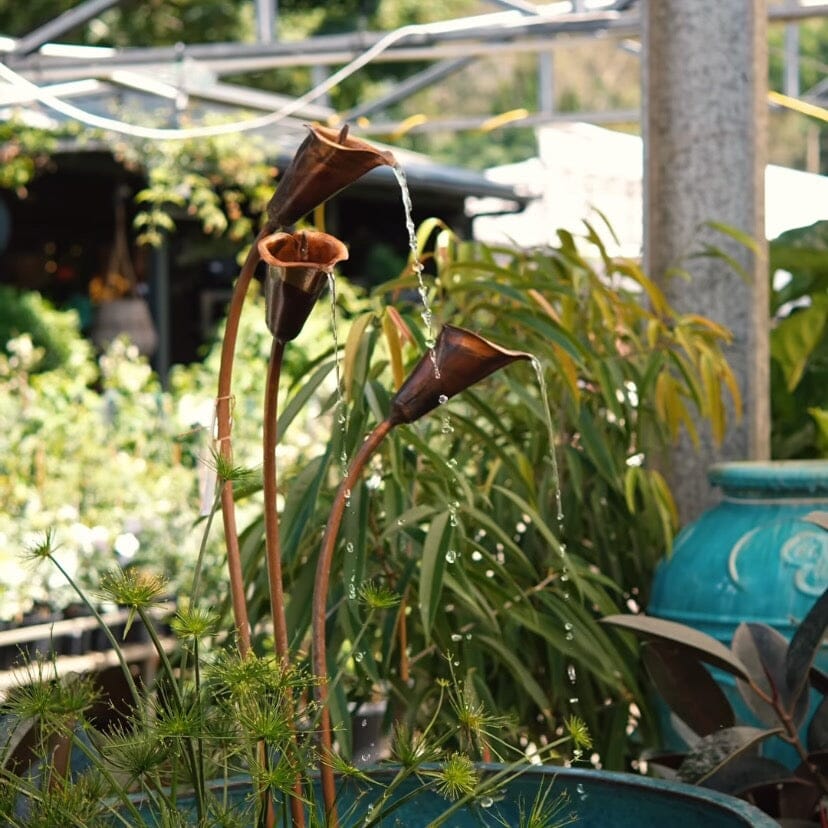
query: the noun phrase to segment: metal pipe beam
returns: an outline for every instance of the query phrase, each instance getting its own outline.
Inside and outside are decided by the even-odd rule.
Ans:
[[[343,120],[352,120],[370,115],[404,99],[426,87],[443,79],[463,69],[476,59],[471,56],[441,61],[395,85],[393,90],[385,95],[357,106],[342,115]]]
[[[104,77],[116,68],[145,72],[162,72],[176,64],[176,59],[167,60],[167,55],[129,54],[120,53],[109,59],[93,62],[61,58],[46,60],[37,58],[23,62],[6,61],[17,71],[43,82],[56,82],[91,77]],[[528,38],[498,41],[489,39],[407,47],[403,46],[392,47],[374,58],[373,63],[422,61],[489,56],[494,54],[523,53],[548,50],[550,34],[537,30]],[[223,56],[201,56],[195,59],[202,65],[219,76],[275,68],[322,65],[336,66],[347,63],[365,50],[332,51],[311,55],[304,53],[266,53],[253,47],[242,51],[235,49]],[[632,32],[618,30],[618,37],[628,37]],[[576,36],[567,37],[567,42],[573,42]]]
[[[255,9],[257,33],[259,42],[264,43],[272,43],[276,38],[277,4],[277,0],[255,0]]]
[[[768,9],[768,21],[772,23],[801,21],[806,19],[820,17],[828,16],[828,3],[818,5],[800,6],[770,6]]]
[[[222,73],[283,66],[333,65],[347,62],[373,46],[387,36],[388,32],[362,32],[342,35],[322,35],[299,41],[281,41],[270,44],[215,43],[167,47],[122,49],[99,63],[108,67],[135,68],[142,63],[154,66],[177,63],[184,59],[192,59]],[[464,29],[412,34],[375,57],[375,62],[387,62],[429,59],[487,53],[493,44],[516,44],[511,49],[525,49],[530,41],[540,42],[556,35],[591,36],[601,33],[625,37],[638,32],[638,17],[611,12],[550,18],[542,16],[516,16],[514,22],[496,27],[490,25]],[[41,54],[18,60],[10,53],[8,63],[17,71],[36,72],[43,81],[90,75],[90,63],[88,58],[82,60],[69,57],[44,58]],[[112,3],[116,0],[94,0]]]
[[[66,11],[18,40],[12,54],[26,55],[30,54],[46,43],[80,25],[112,6],[116,5],[122,0],[86,0],[77,6]]]

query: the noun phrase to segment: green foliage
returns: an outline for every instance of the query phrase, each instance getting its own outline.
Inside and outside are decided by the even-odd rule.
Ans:
[[[25,334],[38,355],[37,361],[27,362],[27,370],[37,373],[67,366],[74,358],[84,353],[85,343],[78,332],[78,321],[74,314],[58,311],[38,293],[30,291],[19,291],[6,285],[0,285],[0,341],[4,346],[7,357],[12,357],[7,344]]]
[[[814,663],[828,625],[828,595],[826,591],[799,625],[790,643],[779,633],[763,623],[742,623],[736,630],[730,650],[710,636],[686,626],[643,615],[616,615],[603,619],[608,624],[634,632],[643,640],[642,653],[653,683],[676,714],[692,732],[687,755],[668,754],[651,756],[648,761],[663,775],[747,798],[777,818],[802,819],[804,824],[820,823],[819,801],[828,791],[821,760],[828,745],[828,704],[823,697],[809,725],[804,741],[799,732],[807,714],[812,690],[824,695],[828,684]],[[728,699],[703,665],[716,666],[735,675],[738,692],[749,710],[764,727],[758,728],[739,724]],[[794,747],[802,763],[792,771],[774,759],[759,757],[754,747],[770,739],[780,739]],[[813,515],[813,523],[828,528],[824,512]]]
[[[21,198],[26,197],[28,184],[48,167],[50,157],[62,149],[61,139],[71,139],[73,146],[98,138],[110,144],[114,155],[129,168],[145,170],[148,185],[136,194],[135,199],[140,208],[134,220],[138,244],[158,245],[176,226],[176,219],[186,215],[197,219],[206,235],[227,238],[237,243],[256,234],[252,216],[261,215],[272,192],[272,179],[275,173],[262,141],[254,137],[234,135],[170,142],[145,141],[115,137],[97,130],[88,130],[74,124],[54,130],[32,127],[15,120],[0,123],[0,188],[12,190]]]
[[[19,552],[37,545],[49,530],[61,560],[86,588],[96,587],[99,574],[128,559],[170,579],[169,590],[179,592],[199,557],[199,536],[194,524],[212,499],[210,430],[213,424],[219,346],[210,349],[203,363],[173,368],[168,393],[133,347],[120,340],[98,359],[79,331],[76,313],[56,310],[37,295],[0,287],[0,417],[5,425],[0,436],[0,598],[4,618],[13,618],[39,600],[61,609],[73,596],[50,571],[16,565]],[[270,344],[261,297],[251,291],[237,346],[242,367],[236,373],[236,391],[233,478],[238,491],[256,491],[261,451],[261,403]],[[286,378],[312,374],[308,389],[330,397],[332,335],[324,309],[307,324],[314,346],[290,351],[284,369]],[[279,450],[286,463],[301,464],[303,456],[324,446],[326,431],[313,412],[294,409],[284,412],[294,425]],[[202,592],[222,601],[226,574],[219,530],[212,531],[204,551]],[[248,521],[261,510],[255,495],[240,510],[240,520]],[[347,299],[350,290],[343,284],[339,294]],[[374,598],[381,603],[389,598],[380,591]]]
[[[57,138],[47,130],[26,128],[15,120],[0,123],[0,188],[11,190],[21,195],[25,195],[26,187],[37,171],[47,163],[49,155],[57,146]]]
[[[39,313],[35,336],[42,325],[65,350],[58,362],[58,347],[37,347],[28,333],[9,339],[0,358],[0,416],[5,425],[0,436],[0,539],[0,598],[6,619],[28,609],[32,601],[47,601],[60,610],[73,596],[50,571],[23,569],[14,562],[19,551],[37,544],[45,531],[51,532],[61,561],[81,582],[91,587],[99,575],[121,559],[133,558],[175,578],[184,561],[195,558],[197,540],[193,534],[193,522],[198,510],[196,457],[183,451],[177,436],[191,429],[176,422],[174,400],[162,393],[156,378],[134,348],[118,340],[96,364],[89,344],[78,335],[76,314],[51,310],[33,293],[24,300]],[[50,356],[58,363],[50,370],[40,370]],[[220,562],[216,545],[211,546],[213,563]]]
[[[175,216],[185,213],[198,219],[205,235],[224,236],[237,243],[256,234],[252,216],[262,214],[272,191],[271,181],[274,171],[268,162],[265,146],[258,139],[236,135],[178,142],[145,142],[133,149],[136,159],[148,172],[148,186],[137,193],[135,199],[142,209],[135,217],[134,226],[139,230],[138,243],[159,245],[165,235],[175,230]]]
[[[770,244],[771,277],[774,282],[771,303],[773,326],[770,334],[772,402],[772,456],[779,459],[828,457],[828,406],[825,389],[828,385],[828,222],[820,222],[811,226],[788,231]]]

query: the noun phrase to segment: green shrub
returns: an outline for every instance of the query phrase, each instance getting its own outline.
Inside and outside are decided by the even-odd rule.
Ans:
[[[795,229],[782,234],[770,244],[771,276],[773,287],[771,294],[771,314],[773,326],[770,334],[771,350],[772,456],[779,459],[828,457],[828,349],[828,222],[819,222],[811,226]]]
[[[0,285],[0,343],[8,355],[7,342],[28,333],[35,348],[40,349],[40,359],[28,368],[33,372],[50,371],[67,364],[73,352],[84,347],[75,313],[59,311],[38,293],[18,290],[12,287]]]

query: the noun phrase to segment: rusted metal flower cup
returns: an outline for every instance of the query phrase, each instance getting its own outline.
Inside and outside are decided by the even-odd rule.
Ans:
[[[433,353],[426,354],[417,365],[392,400],[389,418],[392,424],[411,423],[457,394],[499,369],[517,360],[532,360],[531,355],[524,352],[507,350],[468,330],[446,324],[438,336]]]
[[[266,319],[268,327],[276,340],[283,343],[293,340],[298,336],[327,280],[327,276],[338,262],[348,259],[348,251],[343,243],[331,235],[314,231],[299,231],[295,233],[278,232],[264,237],[258,243],[259,253],[268,266],[265,283]]]
[[[381,151],[361,139],[349,137],[347,124],[340,130],[311,125],[309,134],[282,175],[276,191],[267,207],[269,226],[274,229],[288,227],[294,223],[373,168],[384,165],[396,166],[396,161],[391,151]]]

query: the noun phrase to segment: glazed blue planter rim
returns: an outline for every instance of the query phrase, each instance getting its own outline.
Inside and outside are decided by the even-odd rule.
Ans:
[[[728,494],[763,492],[777,492],[781,494],[803,494],[818,496],[828,494],[828,460],[776,460],[774,461],[731,461],[714,464],[708,470],[708,478],[711,484],[720,487]]]
[[[700,808],[709,817],[727,818],[733,827],[742,826],[746,828],[778,828],[778,822],[747,802],[711,789],[674,781],[635,774],[601,770],[590,768],[576,768],[548,765],[529,765],[517,767],[496,763],[477,763],[476,767],[482,774],[491,775],[512,771],[513,775],[504,780],[503,784],[537,781],[538,791],[546,783],[554,785],[558,779],[570,788],[583,784],[586,795],[594,795],[602,788],[604,798],[624,800],[637,793],[664,801],[673,810],[680,803],[688,808]],[[363,773],[377,781],[391,780],[400,769],[396,765],[380,765],[363,769]],[[236,777],[223,781],[216,781],[216,787],[226,788],[229,792],[250,786],[250,780],[245,777]],[[337,784],[359,785],[359,780],[346,777]],[[426,764],[419,769],[424,772],[438,770],[440,765]],[[605,825],[610,828],[615,824],[608,813]],[[625,815],[619,812],[626,826],[630,824]],[[578,802],[573,802],[574,813],[578,814]],[[145,798],[139,795],[132,799],[137,803]],[[188,795],[182,794],[181,801],[186,802]],[[652,823],[647,822],[645,828],[653,828]],[[446,800],[446,809],[452,802]],[[432,790],[426,794],[436,795]]]

